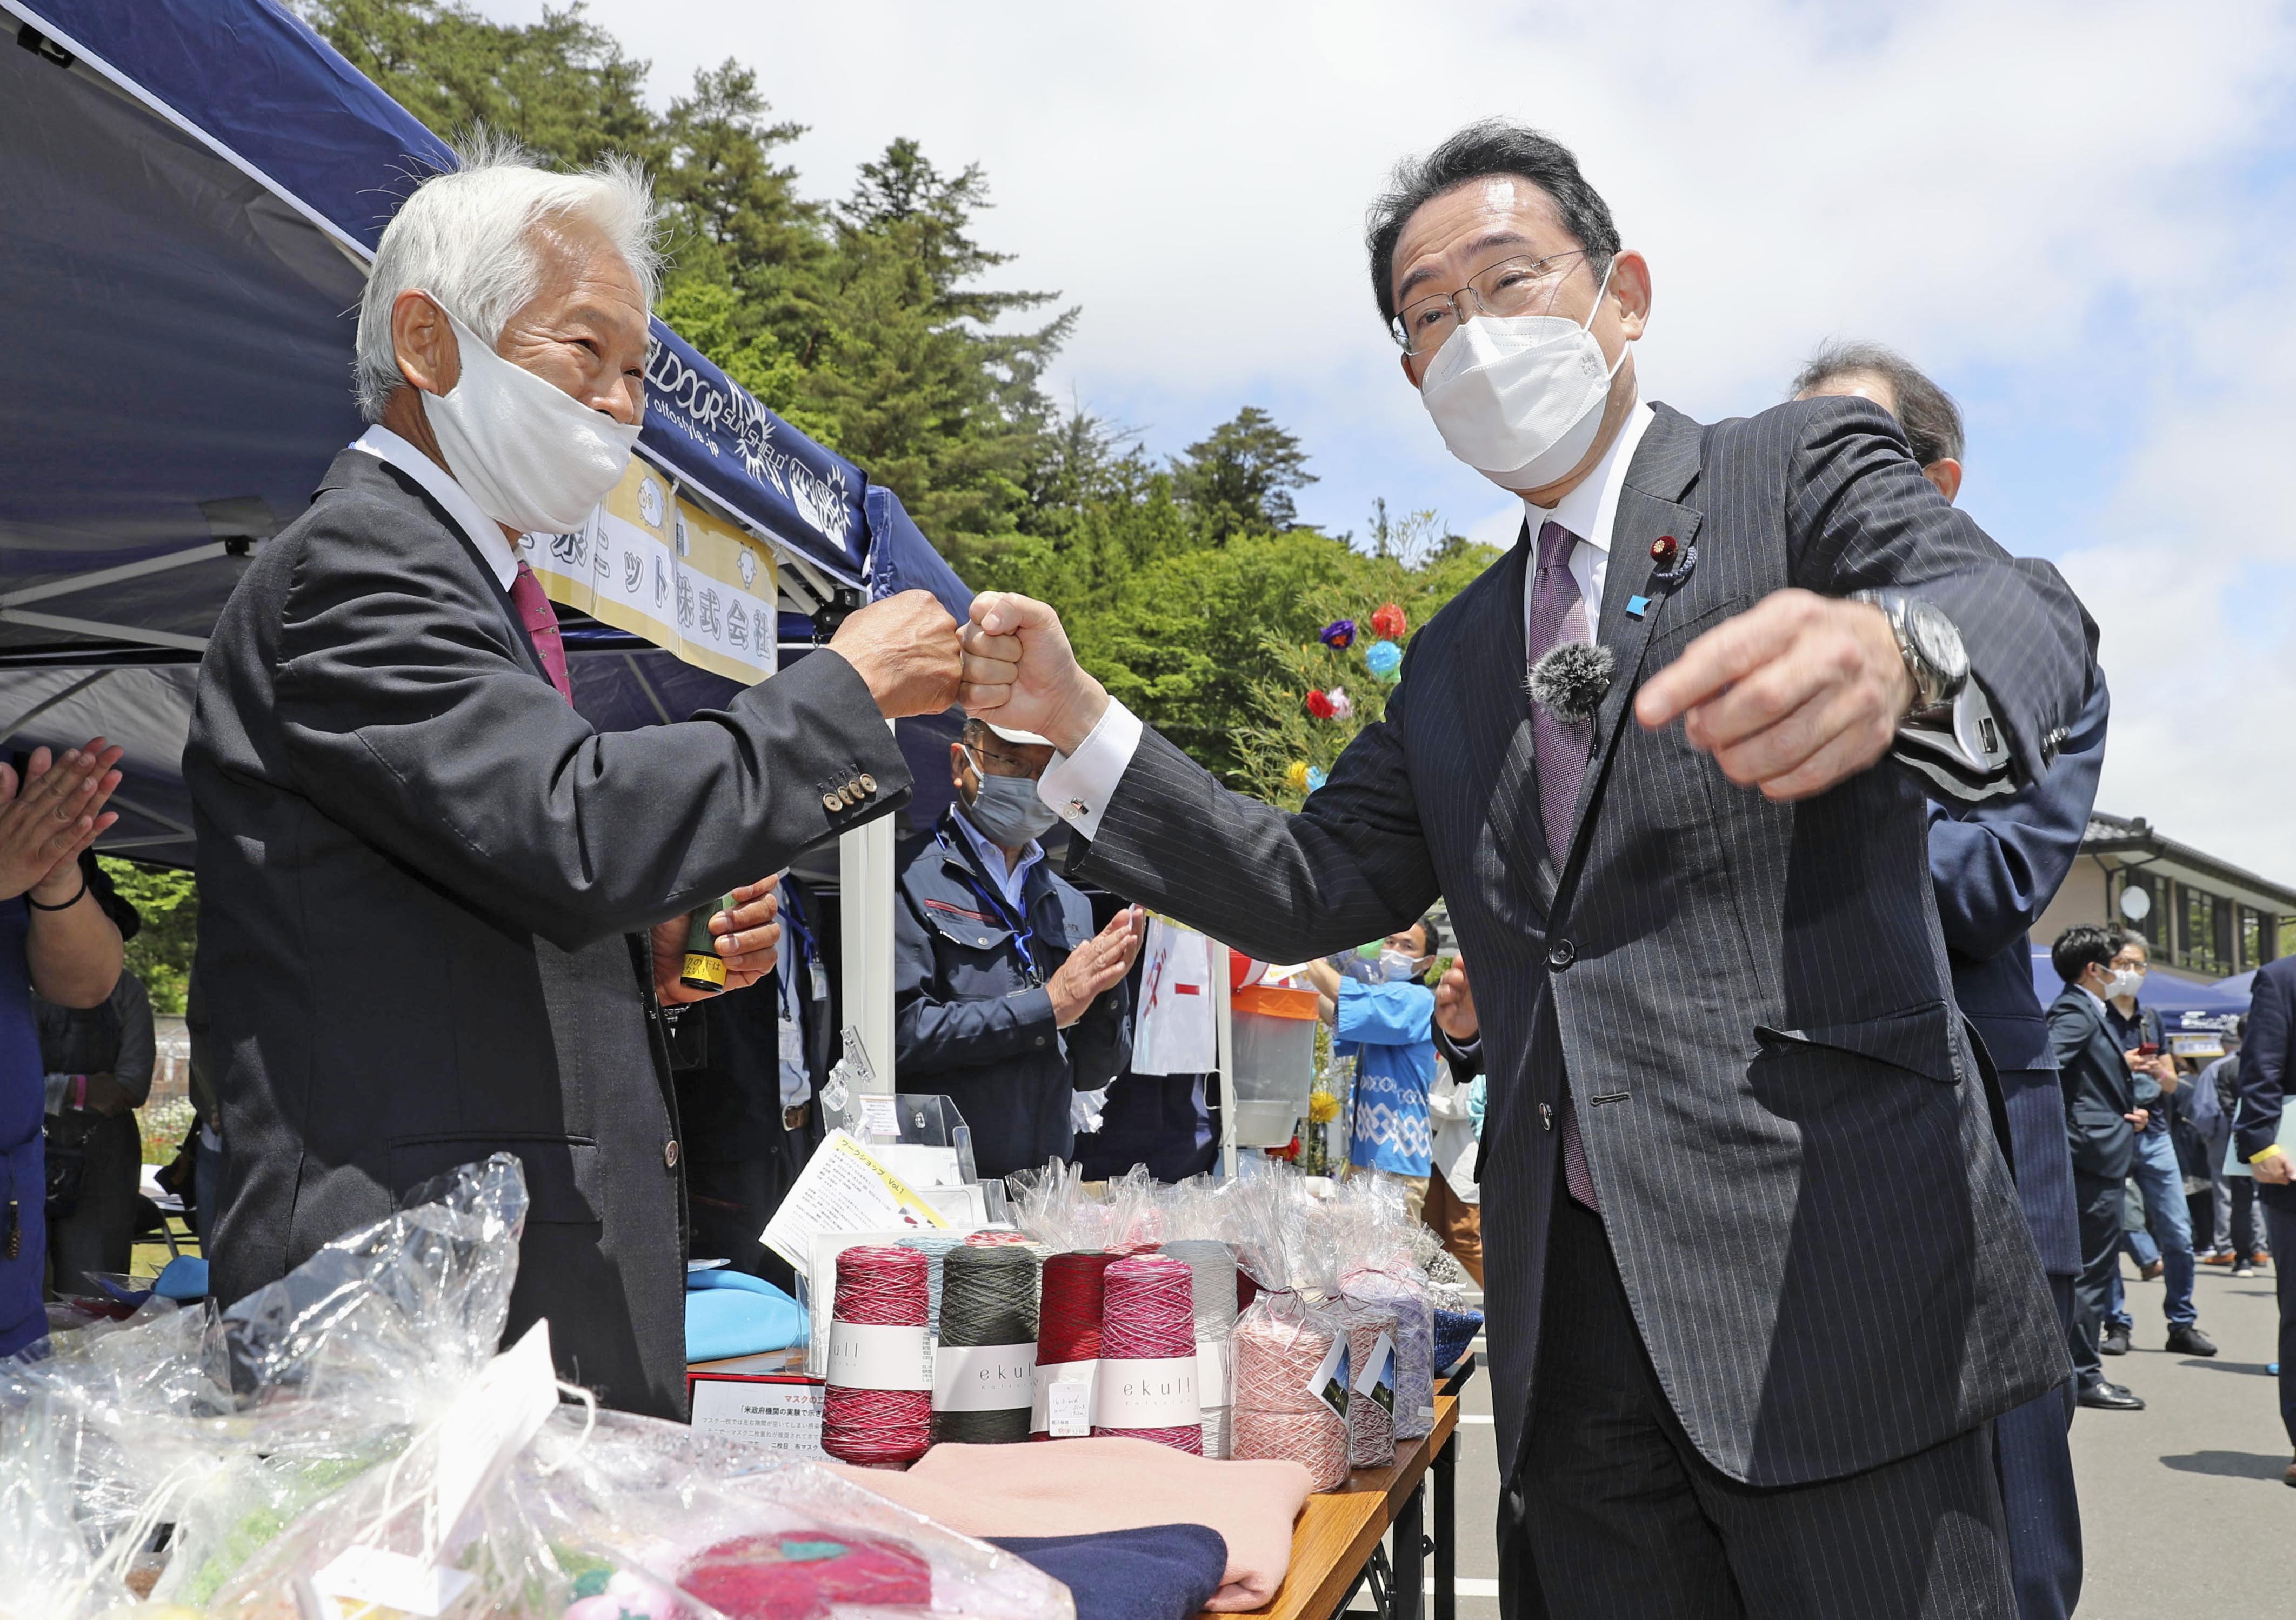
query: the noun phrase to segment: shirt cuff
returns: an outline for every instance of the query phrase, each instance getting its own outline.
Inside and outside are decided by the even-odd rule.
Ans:
[[[1908,720],[1900,725],[1891,755],[1923,777],[1939,796],[1962,802],[1976,802],[2013,794],[2019,789],[2006,734],[1983,689],[1972,678],[1955,699],[1949,716]]]
[[[1142,721],[1112,696],[1100,721],[1073,754],[1056,754],[1037,781],[1039,796],[1068,826],[1088,840],[1095,837],[1102,815],[1138,748],[1143,731]]]

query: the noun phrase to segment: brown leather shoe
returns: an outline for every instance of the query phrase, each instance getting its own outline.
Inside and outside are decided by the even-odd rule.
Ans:
[[[2152,1281],[2161,1276],[2165,1269],[2165,1262],[2159,1260],[2140,1266],[2140,1277],[2142,1280]]]
[[[2296,1488],[2296,1461],[2292,1463],[2284,1476],[2284,1483],[2292,1488]]]

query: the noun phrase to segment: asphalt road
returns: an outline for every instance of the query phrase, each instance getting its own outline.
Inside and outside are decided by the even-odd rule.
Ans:
[[[2196,1290],[2201,1325],[2220,1346],[2215,1360],[2172,1356],[2162,1350],[2161,1284],[2142,1282],[2124,1262],[2130,1310],[2137,1323],[2133,1353],[2109,1363],[2109,1374],[2148,1401],[2143,1413],[2080,1411],[2071,1440],[2083,1511],[2086,1568],[2081,1620],[2165,1620],[2169,1617],[2284,1613],[2290,1550],[2296,1549],[2296,1492],[2280,1483],[2292,1454],[2278,1419],[2275,1383],[2264,1369],[2273,1356],[2276,1317],[2270,1271],[2240,1280],[2204,1267]],[[1498,1479],[1488,1379],[1480,1370],[1466,1393],[1458,1439],[1458,1613],[1463,1620],[1490,1620],[1498,1614],[1493,1530]],[[1354,1610],[1368,1611],[1368,1598],[1359,1593]]]

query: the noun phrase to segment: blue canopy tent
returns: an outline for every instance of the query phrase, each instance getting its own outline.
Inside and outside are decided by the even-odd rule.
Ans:
[[[0,322],[0,432],[10,475],[0,482],[0,742],[13,752],[106,734],[129,750],[108,849],[189,866],[192,818],[180,769],[197,658],[247,558],[302,508],[332,456],[361,430],[348,388],[354,321],[366,265],[390,217],[419,177],[455,164],[448,148],[274,0],[0,0],[0,279],[9,318]],[[783,657],[811,646],[814,613],[921,586],[963,617],[971,596],[885,488],[783,423],[657,319],[639,453],[777,555]],[[729,698],[734,685],[604,625],[577,620],[567,626],[578,705],[595,725],[617,730],[669,721]],[[844,852],[847,893],[890,918],[892,828],[881,825]],[[945,725],[927,724],[903,740],[922,768],[920,815],[946,801]],[[890,989],[883,1007],[859,1009],[872,1052],[890,1055]]]

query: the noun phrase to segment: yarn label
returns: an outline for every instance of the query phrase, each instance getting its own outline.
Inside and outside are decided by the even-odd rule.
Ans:
[[[1199,1339],[1196,1343],[1197,1379],[1201,1403],[1205,1410],[1214,1410],[1231,1406],[1232,1399],[1226,1344],[1220,1341]]]
[[[957,1412],[997,1411],[1033,1406],[1037,1347],[1034,1343],[955,1347],[942,1344],[935,1353],[932,1408],[937,1411]]]
[[[1390,1414],[1393,1412],[1395,1395],[1395,1346],[1391,1334],[1382,1332],[1367,1354],[1352,1386],[1353,1394],[1372,1399]]]
[[[830,1327],[827,1362],[827,1383],[837,1387],[890,1391],[924,1391],[932,1386],[926,1374],[925,1328],[918,1327],[857,1324],[832,1318]]]
[[[1136,1360],[1103,1358],[1101,1362],[1095,1413],[1095,1427],[1133,1429],[1186,1427],[1200,1424],[1201,1418],[1196,1357],[1189,1356]]]
[[[1054,1438],[1080,1437],[1089,1434],[1093,1420],[1094,1394],[1100,1361],[1090,1359],[1037,1366],[1031,1403],[1031,1433],[1047,1433]]]
[[[1347,1413],[1349,1400],[1349,1342],[1345,1332],[1334,1334],[1330,1346],[1308,1384],[1307,1392],[1311,1397],[1322,1401],[1335,1413],[1344,1419]]]

